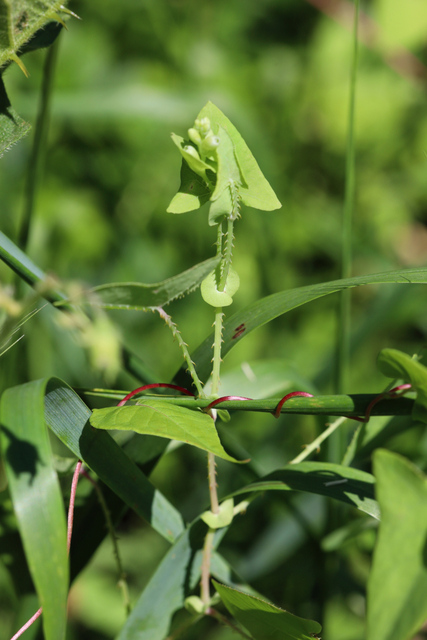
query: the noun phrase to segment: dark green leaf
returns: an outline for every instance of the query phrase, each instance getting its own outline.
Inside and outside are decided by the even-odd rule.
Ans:
[[[353,506],[377,519],[380,517],[378,505],[374,498],[374,477],[368,473],[352,468],[325,462],[304,462],[297,464],[289,465],[262,478],[258,481],[250,484],[229,495],[233,496],[255,491],[280,490],[289,490],[309,492],[329,497],[344,502]]]
[[[320,624],[314,621],[298,617],[261,599],[226,586],[213,581],[215,587],[228,610],[251,634],[255,640],[313,640],[313,635],[319,634],[322,628]]]
[[[78,458],[83,460],[96,472],[100,479],[116,493],[124,502],[149,523],[159,533],[169,541],[173,541],[183,531],[183,523],[180,514],[152,484],[107,433],[92,429],[89,424],[90,410],[66,384],[57,379],[51,379],[48,384],[45,403],[46,409],[46,423],[60,439]]]
[[[11,106],[6,91],[2,77],[0,76],[0,158],[4,152],[8,150],[17,142],[29,132],[31,125],[22,119]]]

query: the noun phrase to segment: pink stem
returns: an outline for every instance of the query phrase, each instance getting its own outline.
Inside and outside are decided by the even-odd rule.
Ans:
[[[151,383],[153,384],[148,384],[138,388],[134,390],[125,396],[117,405],[117,407],[121,407],[131,398],[135,395],[149,389],[158,388],[167,388],[177,390],[186,395],[194,397],[194,394],[186,389],[178,385],[165,383]]]
[[[69,554],[72,532],[74,515],[75,499],[78,481],[82,466],[82,461],[79,460],[74,471],[71,488],[67,524],[67,553]],[[15,640],[21,636],[35,621],[35,620],[41,616],[43,610],[40,607],[37,612],[25,623],[11,639],[11,640]]]
[[[296,397],[315,397],[311,394],[306,392],[295,391],[297,392],[292,392],[284,396],[280,401],[276,407],[274,414],[275,418],[279,418],[281,410],[285,402],[291,398]]]
[[[370,402],[366,410],[364,418],[351,416],[348,418],[354,420],[365,423],[369,421],[373,407],[384,398],[394,398],[398,397],[402,395],[412,388],[410,384],[404,384],[397,386],[386,392],[380,394]]]
[[[208,412],[215,406],[223,402],[230,401],[242,401],[251,400],[251,398],[244,397],[238,396],[225,396],[218,398],[211,402],[205,409],[206,412]]]

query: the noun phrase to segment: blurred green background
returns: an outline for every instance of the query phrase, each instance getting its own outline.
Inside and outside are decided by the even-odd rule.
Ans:
[[[233,311],[275,291],[339,278],[351,53],[351,4],[321,0],[93,0],[68,4],[83,19],[68,21],[69,31],[61,34],[45,164],[30,236],[29,255],[39,266],[63,280],[93,285],[116,281],[156,282],[175,274],[214,254],[215,230],[207,226],[207,209],[178,216],[165,213],[179,183],[180,158],[169,136],[171,130],[183,136],[206,101],[211,99],[239,129],[284,206],[279,211],[266,213],[245,209],[236,228],[235,266],[242,280]],[[356,208],[353,236],[354,259],[353,276],[427,264],[427,113],[426,109],[427,5],[421,0],[373,0],[362,5],[356,115]],[[329,554],[321,546],[331,527],[327,504],[318,497],[259,497],[241,524],[233,527],[224,542],[224,553],[254,587],[291,612],[322,620],[327,640],[357,640],[363,637],[364,590],[375,533],[370,528]],[[346,393],[380,392],[387,382],[376,370],[375,357],[382,347],[395,347],[411,353],[423,351],[427,329],[427,301],[424,287],[391,285],[361,288],[353,292],[351,384]],[[330,394],[336,323],[336,298],[331,296],[298,309],[251,334],[224,360],[224,372],[265,359],[276,359],[288,378]],[[26,365],[20,381],[54,374],[78,387],[132,388],[137,384],[125,373],[110,381],[88,363],[87,354],[58,322],[58,313],[46,307],[25,328]],[[112,639],[125,619],[108,540],[71,590],[69,639]],[[235,415],[223,434],[248,450],[258,469],[265,473],[291,460],[326,421],[245,415]],[[200,453],[182,447],[163,458],[152,479],[190,520],[206,507],[207,499],[205,461]],[[152,314],[112,312],[125,344],[132,348],[156,374],[168,381],[181,363],[180,353],[167,328]],[[133,597],[145,584],[168,545],[130,515],[118,533]],[[15,240],[22,215],[24,185],[32,139],[31,135],[2,157],[0,177],[1,230]],[[45,52],[39,51],[25,57],[29,80],[14,66],[4,76],[10,100],[18,113],[34,124]],[[197,347],[211,329],[212,314],[196,292],[169,308],[191,350]],[[423,433],[413,430],[389,443],[427,468],[427,446]],[[220,463],[219,472],[220,494],[242,483],[245,471]],[[206,621],[184,637],[227,640],[235,636]],[[14,601],[5,588],[0,639],[8,638],[9,613]],[[14,280],[3,265],[0,274],[3,284]]]

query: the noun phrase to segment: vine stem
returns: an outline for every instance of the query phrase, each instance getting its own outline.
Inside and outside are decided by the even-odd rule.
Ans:
[[[160,316],[171,330],[173,335],[177,340],[178,344],[181,349],[191,377],[200,397],[205,397],[202,384],[197,374],[194,363],[191,359],[187,344],[185,343],[177,326],[172,320],[171,316],[165,312],[165,310],[161,307],[155,307],[154,310],[158,312]]]

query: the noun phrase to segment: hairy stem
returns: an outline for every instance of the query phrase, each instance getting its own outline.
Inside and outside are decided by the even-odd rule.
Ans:
[[[162,307],[156,307],[155,309],[171,330],[174,338],[176,338],[179,346],[181,349],[191,377],[200,397],[204,397],[203,387],[195,368],[194,363],[191,359],[187,344],[185,343],[177,326],[172,320],[171,316],[165,312]]]
[[[204,543],[202,560],[201,575],[201,599],[203,603],[207,605],[210,601],[210,568],[215,530],[210,528],[209,529],[206,535]]]

